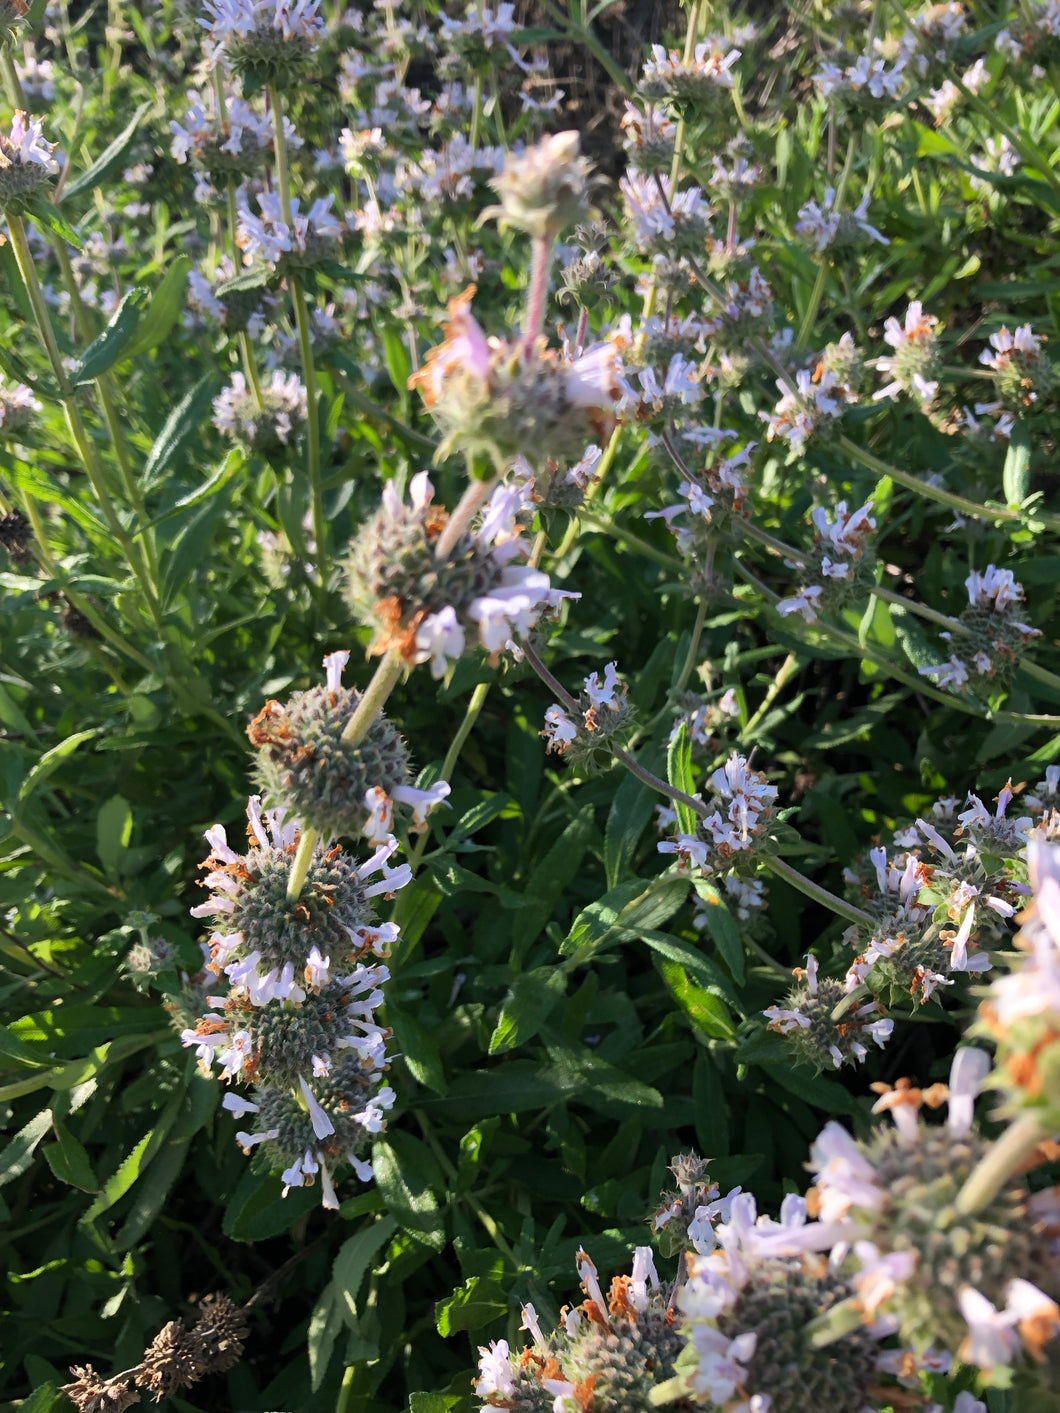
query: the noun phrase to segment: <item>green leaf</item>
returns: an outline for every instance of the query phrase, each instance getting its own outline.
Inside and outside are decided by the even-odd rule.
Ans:
[[[645,943],[650,949],[671,962],[676,962],[706,990],[715,994],[727,1004],[739,1008],[739,999],[729,980],[710,958],[703,956],[692,944],[662,932],[647,932],[642,935]]]
[[[447,837],[446,844],[451,845],[462,841],[494,820],[512,803],[512,796],[500,791],[481,801],[462,816]]]
[[[668,746],[667,761],[667,775],[669,784],[691,796],[695,793],[695,781],[692,766],[692,742],[687,723],[682,722],[679,730]],[[681,833],[695,834],[697,818],[691,807],[679,801],[673,801]]]
[[[142,316],[150,298],[149,290],[138,286],[129,292],[122,300],[105,329],[84,351],[70,374],[71,382],[76,386],[91,382],[114,366],[126,353],[134,338]]]
[[[159,1117],[157,1124],[143,1136],[103,1186],[95,1200],[81,1218],[82,1223],[89,1224],[117,1203],[137,1182],[162,1146],[186,1099],[186,1089],[182,1086]]]
[[[45,753],[27,775],[21,785],[18,797],[19,806],[57,770],[64,760],[74,753],[80,745],[98,734],[98,728],[76,732]]]
[[[247,1169],[240,1179],[225,1209],[222,1224],[224,1234],[236,1241],[249,1242],[263,1241],[285,1233],[320,1206],[320,1189],[303,1187],[292,1189],[286,1198],[282,1196],[282,1187],[277,1177]]]
[[[190,1144],[188,1139],[166,1145],[146,1176],[137,1186],[127,1217],[115,1239],[115,1246],[118,1251],[127,1252],[136,1247],[146,1234],[165,1205],[170,1191],[182,1172]]]
[[[394,1133],[385,1138],[377,1140],[372,1149],[372,1162],[376,1183],[384,1199],[387,1209],[402,1228],[433,1250],[442,1251],[446,1243],[444,1218],[423,1174],[425,1164],[419,1159],[424,1146],[407,1134]]]
[[[656,803],[656,793],[634,775],[627,774],[615,794],[609,812],[605,831],[604,860],[608,887],[613,888],[632,859],[642,832],[650,820]]]
[[[214,296],[221,300],[226,295],[249,291],[263,287],[267,283],[268,273],[264,266],[260,265],[248,271],[228,279],[215,287]]]
[[[103,151],[90,167],[65,186],[60,199],[64,202],[75,198],[94,189],[122,165],[136,138],[138,129],[142,119],[152,104],[147,101],[138,108],[125,128]]]
[[[1003,471],[1003,489],[1008,506],[1018,508],[1026,499],[1029,491],[1032,447],[1030,433],[1027,423],[1021,419],[1015,422],[1009,441]]]
[[[351,1314],[355,1318],[357,1296],[364,1277],[378,1251],[397,1229],[397,1224],[393,1216],[385,1215],[374,1221],[364,1229],[345,1241],[336,1256],[332,1269],[332,1279],[335,1290]]]
[[[117,873],[119,863],[127,850],[131,838],[133,823],[132,809],[127,800],[117,794],[112,796],[100,807],[97,817],[97,853],[106,871],[112,875]]]
[[[145,492],[154,488],[170,465],[196,435],[211,406],[218,384],[216,376],[211,372],[202,377],[184,396],[170,412],[153,445],[143,472],[142,487]]]
[[[683,967],[677,963],[661,961],[658,968],[674,998],[696,1028],[717,1039],[731,1040],[736,1034],[736,1028],[725,1004],[719,997],[699,986],[689,978]]]
[[[37,1146],[53,1126],[51,1109],[44,1109],[32,1118],[9,1142],[0,1152],[0,1188],[20,1176],[30,1167]]]
[[[54,1175],[59,1181],[93,1194],[99,1191],[99,1184],[93,1171],[87,1152],[80,1142],[57,1118],[53,1125],[58,1141],[45,1147],[42,1152]]]
[[[647,891],[651,885],[640,879],[631,879],[614,887],[578,914],[560,948],[561,954],[567,956],[586,948],[597,947],[617,929],[622,910]]]
[[[532,943],[546,925],[556,903],[576,876],[589,841],[595,831],[594,812],[591,806],[582,808],[567,825],[544,857],[533,870],[526,884],[524,900],[529,906],[514,919],[512,959],[518,965]]]
[[[447,1338],[462,1332],[477,1330],[503,1317],[509,1308],[506,1289],[494,1280],[472,1276],[449,1297],[437,1303],[435,1310],[436,1327],[441,1335]]]
[[[61,213],[47,194],[39,192],[23,202],[23,211],[38,226],[58,236],[64,241],[79,250],[82,249],[82,242],[77,231]]]
[[[695,891],[706,906],[703,910],[707,928],[729,970],[738,985],[743,985],[745,978],[745,961],[743,945],[739,929],[718,889],[706,880],[697,877],[694,881]]]
[[[380,334],[386,365],[395,388],[402,397],[406,396],[408,378],[411,371],[408,354],[400,334],[393,324],[388,322],[383,324]]]
[[[324,1380],[333,1355],[336,1340],[344,1328],[342,1311],[333,1283],[329,1283],[320,1296],[310,1317],[307,1335],[307,1348],[312,1392],[316,1392]]]
[[[188,256],[180,255],[169,268],[144,313],[134,337],[124,352],[123,357],[134,358],[158,346],[169,334],[183,311],[185,291],[192,262]]]
[[[62,1394],[53,1383],[47,1382],[36,1387],[30,1395],[18,1404],[18,1413],[50,1413],[57,1403],[68,1406],[66,1395]]]
[[[429,1392],[415,1392],[410,1395],[409,1413],[450,1413],[461,1401],[460,1396]]]
[[[387,1000],[387,1019],[394,1032],[397,1046],[410,1072],[418,1083],[439,1094],[446,1093],[445,1075],[437,1044],[433,1036],[420,1022]]]
[[[525,1043],[536,1035],[566,990],[566,978],[564,973],[554,966],[544,966],[515,977],[502,1004],[500,1014],[489,1043],[488,1054],[493,1055],[505,1053]]]

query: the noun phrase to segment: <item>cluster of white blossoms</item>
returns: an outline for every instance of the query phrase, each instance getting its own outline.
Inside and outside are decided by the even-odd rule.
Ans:
[[[290,200],[290,221],[285,218],[280,196],[274,192],[261,192],[257,199],[260,214],[255,215],[244,201],[238,208],[236,243],[243,251],[246,265],[258,259],[273,272],[280,274],[307,268],[338,255],[345,232],[344,224],[332,212],[333,194],[314,200],[306,212],[301,212],[298,197]]]
[[[691,867],[705,874],[723,874],[739,863],[750,863],[759,848],[773,819],[777,788],[768,784],[765,774],[751,769],[746,757],[734,752],[723,766],[713,772],[709,782],[714,810],[700,816],[696,834],[679,832],[675,839],[660,841],[658,852],[676,854],[683,867]]]
[[[857,393],[841,381],[836,373],[818,366],[815,370],[803,369],[795,372],[793,385],[790,380],[777,380],[776,386],[782,394],[772,413],[760,412],[758,417],[767,423],[767,440],[781,439],[789,443],[794,451],[801,452],[811,436],[841,419],[847,407],[857,401]]]
[[[876,523],[870,513],[873,507],[871,501],[853,511],[848,511],[845,500],[835,506],[835,520],[830,520],[824,507],[815,507],[811,515],[815,530],[812,560],[807,566],[812,572],[812,582],[800,589],[797,595],[780,600],[775,607],[782,616],[801,615],[806,622],[815,622],[822,607],[840,602],[858,586],[858,570],[869,563],[865,552]]]
[[[30,118],[23,110],[15,110],[8,133],[0,132],[0,211],[10,205],[15,209],[22,209],[18,204],[51,183],[51,178],[60,171],[58,163],[52,155],[55,144],[44,140],[41,119]]]
[[[741,56],[741,49],[730,46],[725,39],[710,37],[696,44],[690,58],[686,59],[678,49],[668,50],[661,44],[652,44],[651,57],[644,64],[637,95],[650,102],[666,102],[678,109],[688,106],[700,109],[712,107],[719,97],[728,93],[734,85],[733,67]]]
[[[1033,409],[1052,391],[1055,381],[1053,366],[1043,351],[1044,336],[1035,335],[1029,323],[1010,331],[1006,326],[989,336],[989,347],[980,354],[979,362],[991,369],[994,376],[997,399],[975,404],[975,414],[1012,418]]]
[[[533,1342],[521,1351],[512,1350],[507,1340],[496,1340],[479,1349],[478,1375],[473,1389],[483,1408],[581,1413],[587,1408],[636,1409],[652,1407],[651,1393],[672,1378],[683,1341],[674,1322],[669,1288],[660,1281],[650,1246],[635,1247],[631,1274],[613,1277],[605,1297],[592,1259],[581,1249],[577,1254],[577,1268],[586,1299],[575,1308],[565,1307],[551,1336],[543,1334],[534,1305],[523,1305],[521,1328],[529,1332]]]
[[[211,895],[191,913],[214,920],[207,967],[226,991],[206,998],[212,1008],[182,1034],[184,1044],[194,1049],[206,1074],[219,1065],[222,1080],[252,1083],[253,1098],[227,1093],[223,1105],[238,1116],[257,1114],[258,1131],[236,1135],[245,1152],[258,1148],[270,1168],[283,1170],[284,1189],[312,1184],[319,1173],[325,1207],[338,1207],[331,1170],[346,1160],[363,1181],[372,1177],[371,1166],[360,1157],[373,1134],[380,1132],[396,1095],[383,1081],[388,1064],[386,1045],[390,1033],[375,1019],[389,971],[379,960],[399,934],[395,925],[377,923],[371,899],[392,894],[412,880],[409,865],[389,866],[399,843],[392,836],[362,863],[329,842],[315,845],[298,896],[288,896],[301,838],[299,824],[285,821],[283,810],[262,810],[260,797],[252,796],[248,808],[250,847],[244,855],[232,848],[220,824],[205,832],[211,848],[204,883]]]
[[[876,359],[875,366],[878,372],[889,377],[890,381],[873,395],[873,400],[894,399],[903,391],[917,398],[924,406],[932,402],[938,390],[939,357],[936,331],[937,317],[924,313],[921,301],[911,301],[902,324],[892,316],[885,323],[884,338],[894,351],[892,355]]]
[[[862,53],[852,64],[842,65],[825,60],[811,78],[822,97],[845,102],[854,108],[869,101],[889,105],[902,96],[908,85],[906,55],[899,54],[891,63],[879,53]]]
[[[1049,1236],[1060,1214],[1060,1202],[1053,1188],[1032,1195],[1022,1178],[1009,1177],[974,1202],[965,1197],[966,1183],[990,1155],[992,1144],[974,1125],[974,1102],[991,1066],[986,1052],[965,1045],[956,1052],[948,1084],[922,1089],[907,1081],[872,1086],[880,1093],[873,1112],[889,1112],[895,1127],[879,1127],[869,1141],[856,1141],[837,1121],[828,1122],[810,1152],[815,1181],[809,1206],[817,1220],[766,1233],[759,1245],[772,1257],[802,1258],[817,1252],[830,1252],[829,1268],[848,1282],[857,1319],[880,1323],[919,1353],[935,1348],[989,1373],[1018,1362],[1025,1355],[1037,1360],[1060,1329],[1060,1309],[1055,1302],[1056,1278]],[[924,1125],[919,1110],[949,1102],[946,1125]]]
[[[21,383],[6,388],[0,382],[0,435],[7,437],[14,437],[25,431],[30,424],[33,412],[43,410],[43,405],[35,396],[29,387]]]
[[[1025,645],[1041,631],[1022,621],[1019,611],[1024,599],[1024,591],[1011,572],[990,564],[982,571],[972,571],[964,581],[970,602],[956,623],[959,633],[943,632],[939,636],[948,643],[959,644],[946,663],[919,668],[920,675],[933,676],[939,686],[959,690],[989,691],[992,685],[1006,681],[1015,669]]]
[[[234,372],[229,386],[213,401],[213,425],[238,445],[266,456],[288,446],[305,421],[307,414],[307,396],[305,387],[296,374],[276,369],[269,383],[262,388],[260,399],[255,391],[248,388],[244,373]]]
[[[851,1006],[837,1018],[833,1012],[858,983],[853,972],[842,982],[819,977],[817,960],[812,954],[806,957],[806,967],[794,969],[799,982],[780,1006],[774,1005],[764,1011],[771,1029],[790,1038],[793,1052],[802,1061],[820,1070],[830,1066],[838,1070],[845,1063],[863,1063],[868,1053],[867,1041],[883,1048],[893,1033],[894,1021],[883,1014],[879,1002],[874,1000]]]
[[[462,533],[441,557],[436,551],[449,517],[434,501],[434,489],[427,473],[421,471],[410,482],[408,502],[402,501],[391,481],[384,488],[380,510],[366,522],[353,543],[347,568],[347,595],[357,615],[376,633],[373,652],[396,652],[410,665],[429,662],[434,677],[442,678],[476,639],[489,654],[500,653],[516,636],[525,636],[543,613],[564,597],[552,589],[547,574],[519,561],[530,549],[519,533],[532,507],[524,481],[496,485],[476,529]]]
[[[867,220],[870,194],[866,189],[857,207],[849,211],[844,211],[836,205],[836,188],[829,186],[825,189],[822,203],[812,200],[804,204],[799,211],[794,231],[810,240],[816,253],[820,254],[831,247],[852,245],[864,237],[884,245],[889,244],[889,240]]]
[[[192,95],[192,102],[182,121],[171,119],[168,126],[172,135],[170,150],[177,163],[184,164],[190,159],[212,174],[244,175],[258,171],[259,160],[273,145],[273,126],[268,114],[257,111],[246,101],[235,94],[227,98],[223,117],[207,110],[205,98]],[[290,121],[285,118],[286,140],[291,146],[302,145]]]
[[[628,684],[620,679],[615,661],[606,665],[602,682],[596,670],[585,678],[581,697],[566,708],[554,702],[544,714],[545,726],[541,733],[547,743],[547,750],[561,755],[573,764],[591,763],[598,754],[608,750],[611,744],[630,722],[632,714],[628,701]]]
[[[315,51],[325,31],[325,22],[320,13],[320,0],[204,0],[205,17],[198,22],[207,31],[206,54],[211,63],[226,62],[238,73],[259,83],[273,81],[286,86]]]

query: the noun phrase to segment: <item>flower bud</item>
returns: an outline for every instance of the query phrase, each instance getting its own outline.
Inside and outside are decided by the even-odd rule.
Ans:
[[[552,242],[566,228],[590,215],[591,164],[580,155],[580,140],[577,131],[567,131],[546,137],[520,154],[509,152],[506,156],[504,170],[489,183],[500,197],[500,205],[487,208],[480,219],[495,215],[501,226],[524,231],[533,238]]]

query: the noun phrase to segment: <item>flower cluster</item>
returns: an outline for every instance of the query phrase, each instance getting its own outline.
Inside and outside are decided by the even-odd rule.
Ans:
[[[474,1388],[482,1407],[578,1413],[587,1408],[634,1409],[651,1407],[651,1392],[672,1378],[683,1341],[677,1329],[667,1290],[659,1280],[650,1247],[636,1247],[631,1275],[615,1276],[605,1297],[594,1264],[584,1250],[577,1253],[578,1272],[586,1298],[578,1307],[562,1309],[558,1327],[546,1338],[532,1305],[523,1306],[521,1327],[531,1333],[533,1344],[516,1354],[503,1339],[479,1349],[479,1373]],[[668,1405],[683,1413],[693,1406],[689,1400]]]
[[[717,1243],[715,1228],[716,1222],[730,1220],[732,1200],[741,1190],[735,1187],[722,1199],[718,1185],[707,1177],[708,1161],[693,1153],[676,1155],[669,1166],[676,1186],[661,1194],[661,1203],[651,1218],[652,1234],[664,1255],[681,1255],[690,1248],[701,1254],[712,1251]]]
[[[315,267],[325,261],[334,260],[341,251],[345,228],[332,212],[334,198],[331,194],[313,201],[306,212],[301,212],[298,198],[292,198],[287,220],[280,196],[273,192],[262,192],[257,198],[260,215],[254,215],[246,204],[239,206],[236,242],[243,251],[246,265],[259,259],[277,279]]]
[[[244,373],[234,373],[230,385],[213,401],[213,423],[218,430],[249,452],[256,452],[267,457],[276,455],[288,447],[307,417],[306,389],[296,374],[285,374],[277,368],[268,384],[259,391],[248,389]]]
[[[938,322],[935,316],[924,314],[921,301],[910,301],[903,324],[892,316],[885,323],[884,338],[894,351],[892,355],[874,360],[877,371],[888,376],[891,380],[874,394],[874,400],[894,399],[903,391],[918,398],[923,405],[931,404],[938,390],[937,378],[940,362],[936,326]]]
[[[528,349],[524,339],[487,338],[468,307],[475,290],[473,285],[450,303],[444,341],[429,352],[423,368],[409,378],[409,387],[417,387],[444,436],[439,456],[458,450],[485,456],[498,471],[521,453],[538,466],[548,457],[577,460],[588,442],[606,440],[613,424],[613,408],[620,394],[621,359],[615,345],[603,341],[571,359],[548,347],[544,338],[536,338]]]
[[[297,824],[285,823],[281,810],[263,811],[256,795],[248,805],[250,847],[245,855],[235,852],[220,824],[205,832],[211,848],[205,882],[212,895],[191,914],[214,919],[208,971],[227,979],[227,994],[208,997],[212,1009],[182,1033],[185,1046],[193,1047],[206,1074],[219,1065],[221,1078],[254,1084],[251,1100],[230,1090],[223,1105],[238,1117],[257,1114],[257,1131],[236,1134],[246,1153],[258,1146],[268,1168],[281,1168],[285,1193],[293,1186],[311,1185],[319,1173],[325,1207],[338,1207],[331,1170],[345,1160],[363,1181],[372,1177],[371,1166],[359,1156],[385,1124],[384,1112],[394,1104],[394,1092],[384,1081],[388,1032],[375,1018],[389,970],[377,960],[398,935],[395,925],[376,923],[371,899],[394,892],[412,880],[409,866],[389,866],[398,841],[390,837],[362,864],[331,843],[316,843],[300,888],[290,897],[301,837]]]
[[[848,405],[857,401],[857,392],[844,383],[836,373],[819,364],[813,370],[803,369],[796,372],[794,382],[778,380],[776,386],[782,395],[772,414],[760,411],[759,418],[767,423],[767,440],[783,439],[797,452],[802,452],[811,436],[824,434],[841,419]]]
[[[993,1145],[975,1127],[973,1104],[990,1066],[986,1052],[963,1046],[954,1057],[949,1082],[922,1089],[905,1080],[893,1087],[879,1084],[875,1112],[890,1112],[894,1126],[880,1127],[869,1141],[856,1141],[835,1121],[828,1123],[812,1147],[810,1164],[816,1180],[807,1200],[816,1221],[766,1235],[761,1243],[772,1256],[793,1258],[824,1251],[832,1253],[831,1267],[846,1280],[861,1321],[887,1320],[903,1342],[920,1353],[935,1347],[989,1372],[1017,1362],[1023,1353],[1038,1360],[1045,1344],[1060,1331],[1060,1310],[1055,1303],[1056,1277],[1047,1234],[1060,1214],[1056,1193],[1050,1190],[1031,1196],[1023,1179],[1008,1178],[976,1200],[969,1197]],[[921,1124],[919,1110],[949,1101],[949,1116],[945,1126]]]
[[[633,711],[628,701],[628,685],[619,679],[616,662],[606,665],[602,683],[596,671],[584,679],[583,691],[577,703],[572,701],[566,709],[558,704],[551,705],[545,712],[545,727],[541,734],[547,740],[547,749],[561,755],[574,766],[590,767],[610,764],[612,743],[619,739],[633,721]]]
[[[269,700],[248,727],[248,736],[258,752],[258,782],[267,803],[284,807],[288,814],[326,839],[362,836],[375,845],[385,844],[393,830],[395,803],[412,806],[414,828],[424,829],[428,810],[446,800],[450,786],[442,781],[425,791],[409,786],[410,766],[407,748],[399,733],[383,714],[378,715],[361,739],[352,744],[345,735],[362,694],[341,684],[341,676],[350,654],[343,650],[325,656],[326,686],[295,693],[285,704]]]
[[[665,102],[679,112],[689,111],[698,116],[715,112],[720,102],[726,102],[734,83],[732,69],[741,56],[741,49],[728,46],[724,39],[711,38],[696,44],[689,61],[677,50],[667,50],[660,44],[652,45],[651,58],[644,64],[637,94],[648,103]]]
[[[822,201],[810,200],[799,209],[795,231],[810,241],[816,253],[820,254],[829,249],[848,249],[861,244],[867,239],[885,245],[889,244],[888,239],[867,220],[870,193],[866,191],[857,207],[847,213],[837,207],[835,187],[827,186]]]
[[[1036,406],[1051,392],[1055,381],[1053,366],[1042,350],[1044,336],[1036,336],[1028,323],[1012,332],[1005,326],[989,337],[990,347],[981,353],[979,361],[992,370],[998,400],[976,404],[976,413],[1019,415]]]
[[[18,438],[26,432],[32,423],[32,414],[43,410],[43,405],[26,385],[21,383],[8,387],[0,386],[0,438]]]
[[[8,133],[0,132],[0,210],[20,211],[24,203],[44,188],[51,185],[51,179],[60,169],[52,154],[55,144],[47,142],[43,137],[41,120],[28,117],[24,111],[16,110]]]
[[[384,488],[381,508],[362,528],[351,547],[347,563],[346,595],[358,619],[374,631],[373,653],[396,652],[408,665],[430,661],[433,676],[441,678],[468,648],[473,633],[488,653],[495,654],[506,648],[513,634],[526,635],[544,609],[556,601],[547,574],[513,562],[527,551],[519,532],[525,492],[521,484],[496,485],[477,530],[464,532],[438,552],[449,516],[433,502],[434,490],[425,471],[412,478],[409,502],[403,502],[391,482]]]
[[[207,51],[213,63],[224,60],[242,79],[246,95],[271,83],[285,89],[299,78],[316,49],[326,26],[319,12],[321,0],[204,0],[205,18],[198,22],[208,33]]]
[[[704,874],[724,874],[732,868],[748,869],[759,852],[773,822],[777,788],[768,784],[765,774],[751,769],[745,756],[735,753],[710,776],[713,810],[704,805],[694,834],[680,832],[676,839],[659,842],[658,852],[676,854],[683,866],[695,868]]]
[[[794,596],[778,601],[777,610],[783,617],[798,613],[808,622],[814,622],[823,608],[836,607],[865,587],[866,578],[871,582],[872,559],[866,553],[869,537],[877,524],[871,515],[872,501],[849,513],[845,500],[835,506],[835,521],[830,521],[824,507],[815,507],[811,516],[815,529],[812,555],[806,564],[811,582]]]
[[[848,1003],[847,999],[857,982],[851,974],[845,982],[818,977],[817,959],[809,954],[805,969],[794,969],[799,983],[785,998],[781,1006],[772,1006],[763,1012],[769,1019],[769,1029],[790,1037],[792,1051],[804,1063],[812,1065],[819,1071],[830,1066],[838,1070],[844,1063],[864,1062],[868,1052],[866,1041],[872,1041],[881,1049],[892,1036],[894,1022],[883,1014],[879,1003],[875,999],[862,1004]]]
[[[224,115],[215,115],[207,112],[202,99],[193,101],[182,121],[170,120],[169,127],[172,137],[170,150],[177,162],[183,164],[190,160],[204,171],[211,181],[223,184],[228,177],[239,178],[259,174],[273,142],[272,125],[267,115],[257,112],[242,98],[233,95],[227,100]],[[286,140],[291,145],[298,141],[288,118]]]
[[[879,1344],[891,1331],[886,1324],[858,1322],[839,1339],[822,1347],[812,1336],[817,1327],[853,1296],[853,1284],[843,1274],[797,1252],[788,1255],[784,1241],[805,1231],[806,1203],[792,1193],[783,1202],[780,1221],[758,1216],[755,1199],[749,1192],[733,1196],[728,1217],[716,1230],[718,1245],[706,1254],[688,1257],[688,1278],[677,1300],[686,1346],[676,1364],[686,1392],[697,1402],[728,1413],[792,1413],[809,1406],[844,1413],[860,1413],[872,1400],[888,1364]]]
[[[954,626],[959,630],[956,649],[946,663],[919,668],[921,675],[934,677],[939,686],[986,695],[995,687],[1006,682],[1015,671],[1024,646],[1040,632],[1022,620],[1021,609],[1025,592],[1011,572],[989,564],[983,572],[972,571],[965,580],[969,603]],[[946,632],[939,635],[949,643],[954,642],[954,633]]]

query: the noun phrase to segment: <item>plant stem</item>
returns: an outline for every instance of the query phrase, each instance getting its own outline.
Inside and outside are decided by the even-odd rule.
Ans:
[[[289,876],[286,896],[288,901],[296,901],[300,896],[312,859],[313,854],[320,835],[317,830],[308,827],[302,830],[294,859]]]
[[[657,549],[653,545],[616,524],[607,522],[593,514],[583,511],[580,518],[583,524],[604,534],[609,535],[665,567],[684,576],[687,567],[679,560]]]
[[[119,519],[107,488],[102,467],[84,424],[76,399],[76,394],[65,368],[57,345],[48,310],[37,276],[22,217],[9,211],[7,218],[11,244],[34,314],[35,321],[58,384],[69,429],[109,529],[121,547],[133,573],[139,582],[146,603],[157,628],[161,629],[162,619],[157,596],[141,552]]]
[[[491,493],[495,483],[494,479],[485,480],[473,477],[473,466],[470,466],[472,477],[458,504],[445,524],[436,544],[435,556],[438,561],[446,559],[470,524],[478,510]]]
[[[529,360],[533,355],[535,344],[543,329],[548,290],[548,284],[552,261],[553,242],[550,236],[539,236],[534,238],[532,245],[532,259],[529,283],[523,349],[524,359]]]
[[[679,693],[684,691],[693,672],[705,622],[706,608],[706,599],[700,599],[687,654],[678,679],[673,690]]]
[[[388,653],[380,660],[375,673],[343,731],[341,739],[345,745],[357,745],[363,740],[405,670],[405,663],[397,653]]]
[[[483,681],[476,686],[465,711],[464,717],[449,747],[442,766],[440,779],[450,781],[461,751],[473,728],[484,706],[492,683]],[[427,846],[429,832],[425,830],[417,840],[410,854],[409,862],[414,874],[417,872]]]
[[[747,740],[763,718],[797,666],[798,658],[794,652],[789,652],[775,676],[758,708],[741,730],[738,737],[741,742]]]
[[[955,1200],[955,1210],[964,1217],[978,1213],[990,1203],[1009,1179],[1019,1171],[1041,1142],[1050,1136],[1034,1114],[1025,1114],[1015,1120],[987,1152],[969,1176]]]
[[[309,485],[318,574],[322,593],[326,593],[328,578],[327,531],[322,495],[320,431],[318,409],[318,393],[309,312],[301,279],[293,272],[288,278],[294,311],[307,399],[306,440]],[[283,100],[278,85],[270,84],[269,91],[273,118],[277,184],[279,191],[284,222],[293,231],[290,175],[284,126]]]
[[[1004,507],[988,507],[956,494],[928,484],[912,474],[901,470],[880,459],[842,434],[837,443],[852,459],[881,476],[885,476],[925,497],[967,515],[982,519],[1023,523],[1029,518],[1052,530],[1060,530],[1060,517],[1032,510],[1030,516]]]
[[[787,882],[796,889],[840,916],[854,923],[872,925],[872,919],[868,914],[848,903],[820,885],[813,883],[776,855],[765,855],[760,858],[761,865]]]

